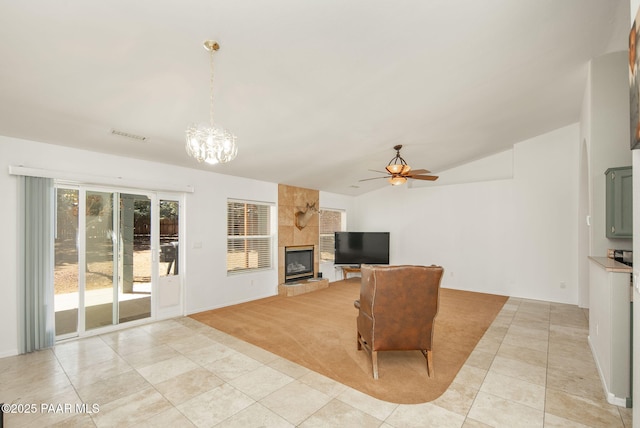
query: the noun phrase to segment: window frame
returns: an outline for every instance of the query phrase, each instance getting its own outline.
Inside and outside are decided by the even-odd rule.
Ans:
[[[232,276],[257,272],[259,271],[272,270],[274,267],[274,253],[275,231],[278,228],[274,225],[274,221],[277,217],[275,214],[275,204],[271,202],[248,200],[243,200],[228,198],[226,203],[227,215],[227,225],[226,242],[227,246],[226,253],[226,270],[227,276]],[[268,216],[266,223],[268,229],[265,234],[248,235],[250,234],[234,235],[230,234],[230,220],[229,216],[231,204],[243,204],[246,216],[247,205],[254,205],[267,208]],[[229,249],[234,247],[229,245],[232,241],[247,240],[262,240],[267,239],[267,244],[263,245],[263,249],[268,250],[268,254],[261,254],[258,251],[258,260],[268,259],[268,263],[266,264],[259,262],[258,266],[230,269],[229,257],[231,253]],[[245,246],[244,253],[244,259],[248,261],[248,247]],[[245,227],[245,233],[247,232]]]
[[[339,231],[346,231],[346,218],[347,212],[343,209],[329,208],[325,208],[321,207],[319,211],[319,242],[318,249],[319,255],[318,255],[320,263],[334,263],[334,259],[323,258],[323,248],[327,253],[327,249],[322,245],[323,235],[328,235],[325,238],[329,235],[333,235],[331,239],[333,243],[333,247],[331,249],[333,252],[335,245],[335,237],[334,232]],[[323,234],[322,225],[323,227],[322,217],[322,213],[327,211],[331,212],[340,213],[340,230],[335,230],[328,233]]]

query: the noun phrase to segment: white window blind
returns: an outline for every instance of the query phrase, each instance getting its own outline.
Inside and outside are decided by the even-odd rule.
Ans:
[[[228,201],[227,228],[227,273],[236,273],[272,267],[272,256],[271,205],[265,203],[234,201]]]
[[[343,231],[344,227],[344,211],[325,209],[320,209],[319,214],[320,231],[319,229],[320,239],[319,247],[320,253],[320,261],[325,261],[334,262],[334,241],[335,239],[334,232]]]

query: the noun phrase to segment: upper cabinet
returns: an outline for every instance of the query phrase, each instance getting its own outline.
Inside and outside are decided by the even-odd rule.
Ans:
[[[632,238],[632,223],[633,218],[632,201],[632,166],[626,167],[609,168],[605,173],[606,177],[606,234],[607,238]]]

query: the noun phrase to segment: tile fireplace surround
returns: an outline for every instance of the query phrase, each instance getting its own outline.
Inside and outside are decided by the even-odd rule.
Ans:
[[[303,229],[298,229],[295,224],[295,213],[305,208],[309,204],[316,203],[316,207],[319,207],[319,191],[280,184],[278,186],[278,284],[285,284],[285,247],[302,246],[314,246],[314,276],[316,276],[319,269],[319,260],[318,256],[319,250],[319,218],[318,214],[314,214]]]

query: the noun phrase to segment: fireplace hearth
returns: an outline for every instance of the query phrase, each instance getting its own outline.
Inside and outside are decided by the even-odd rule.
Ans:
[[[314,246],[299,246],[285,247],[285,283],[293,282],[314,277]]]

